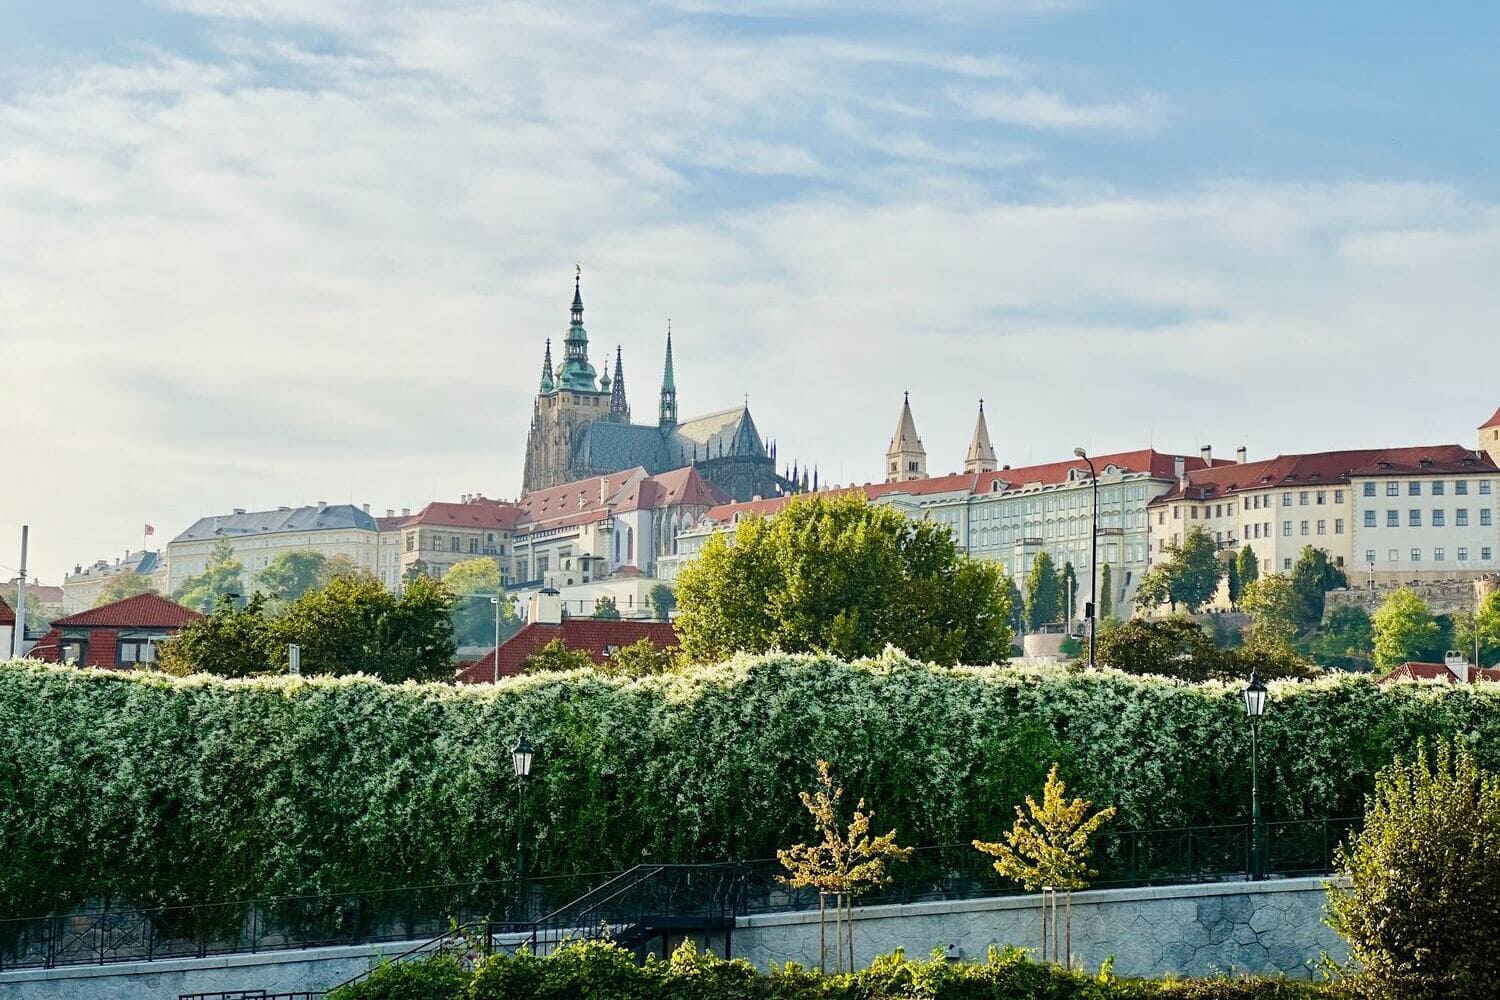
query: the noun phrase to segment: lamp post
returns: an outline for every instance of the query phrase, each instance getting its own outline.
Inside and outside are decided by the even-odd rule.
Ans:
[[[1258,793],[1258,727],[1265,710],[1267,689],[1252,671],[1251,678],[1243,690],[1246,716],[1250,724],[1252,744],[1252,759],[1250,873],[1250,880],[1258,881],[1264,878],[1261,836],[1261,817]]]
[[[533,750],[523,734],[518,740],[512,751],[513,768],[517,783],[518,803],[516,857],[516,894],[515,911],[517,923],[523,917],[522,911],[524,887],[524,844],[523,840],[524,818],[524,784],[530,773],[533,759]]]
[[[1085,461],[1089,467],[1092,490],[1091,540],[1090,568],[1091,574],[1090,599],[1085,609],[1088,622],[1088,649],[1089,665],[1091,669],[1095,667],[1095,637],[1097,616],[1098,544],[1098,513],[1099,495],[1097,475],[1091,459],[1082,447],[1076,447],[1074,451],[1075,456]]]
[[[500,642],[501,602],[501,597],[498,593],[489,599],[494,607],[494,641],[493,664],[494,669],[493,678],[494,682],[498,683],[499,677],[499,669],[498,650]]]

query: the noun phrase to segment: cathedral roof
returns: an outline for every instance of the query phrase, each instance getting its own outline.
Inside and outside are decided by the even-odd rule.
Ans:
[[[983,463],[988,463],[992,469],[997,459],[990,440],[984,413],[983,402],[981,400],[974,431],[965,460],[966,465],[973,466]]]
[[[669,456],[675,456],[680,448],[690,461],[695,452],[703,459],[731,456],[764,457],[766,453],[747,406],[742,406],[687,420],[672,429],[669,445]]]
[[[598,421],[589,425],[580,436],[574,450],[573,466],[580,469],[627,469],[638,466],[643,467],[648,471],[659,471],[675,463],[669,460],[665,448],[664,430],[656,426]]]

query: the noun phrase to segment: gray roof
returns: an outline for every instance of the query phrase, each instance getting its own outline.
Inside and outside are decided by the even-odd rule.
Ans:
[[[681,448],[691,459],[696,446],[699,457],[705,459],[731,455],[757,457],[764,457],[766,453],[747,406],[743,406],[684,421],[674,429],[669,447],[674,453]]]
[[[747,407],[740,407],[694,418],[670,428],[599,421],[587,426],[578,440],[573,457],[573,467],[597,472],[622,470],[639,466],[654,474],[723,455],[765,457],[766,453]]]
[[[378,531],[378,526],[373,517],[354,505],[319,505],[212,516],[200,519],[172,540],[178,542],[275,533],[349,528]]]
[[[641,466],[653,474],[673,467],[665,451],[665,434],[659,426],[607,422],[599,421],[589,425],[578,440],[573,459],[576,468],[600,471],[616,471]]]

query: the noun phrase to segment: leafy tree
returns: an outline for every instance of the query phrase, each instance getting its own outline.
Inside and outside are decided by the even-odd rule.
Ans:
[[[1160,619],[1132,618],[1099,637],[1096,647],[1096,657],[1101,664],[1133,674],[1153,674],[1197,682],[1231,673],[1225,657],[1212,640],[1196,622],[1184,615]]]
[[[373,577],[373,573],[368,569],[359,565],[350,555],[343,553],[338,553],[327,558],[318,577],[317,586],[321,587],[326,586],[329,581],[335,578],[357,576]]]
[[[567,649],[560,637],[551,640],[524,660],[520,669],[522,673],[530,673],[597,668],[594,659],[585,651]]]
[[[93,607],[99,607],[126,599],[144,593],[158,593],[149,578],[133,569],[126,569],[107,578]]]
[[[1203,528],[1188,530],[1179,550],[1171,556],[1176,565],[1172,580],[1172,596],[1174,605],[1181,604],[1188,612],[1193,612],[1212,599],[1224,572],[1215,541]]]
[[[323,555],[313,551],[304,550],[280,553],[256,576],[258,586],[273,598],[283,601],[295,600],[308,590],[320,584],[327,561]]]
[[[1309,545],[1304,547],[1292,571],[1291,580],[1298,598],[1299,605],[1296,623],[1302,632],[1320,624],[1325,610],[1325,595],[1328,590],[1347,588],[1347,580],[1342,570],[1330,562],[1327,553],[1323,550]]]
[[[496,607],[492,602],[493,597],[500,595],[500,641],[519,631],[520,623],[511,600],[504,595],[499,565],[492,557],[480,556],[454,564],[442,580],[455,597],[453,618],[455,642],[460,646],[493,646],[495,642],[495,621]]]
[[[1316,666],[1300,654],[1289,644],[1276,637],[1260,634],[1256,628],[1247,629],[1243,644],[1229,653],[1226,659],[1226,671],[1220,675],[1220,679],[1241,680],[1254,673],[1264,680],[1313,677],[1318,673]]]
[[[1078,603],[1078,581],[1076,571],[1070,561],[1065,561],[1059,575],[1060,603],[1060,612],[1065,618],[1070,612],[1073,618],[1078,618],[1081,610]]]
[[[1013,638],[1025,632],[1026,628],[1024,599],[1019,588],[1013,579],[1007,575],[1005,579],[1005,588],[1009,610],[1007,623],[1011,630]]]
[[[1323,625],[1308,639],[1307,648],[1316,660],[1326,666],[1367,668],[1372,657],[1373,647],[1373,628],[1370,615],[1359,606],[1340,606],[1329,612]]]
[[[699,558],[684,568],[676,589],[681,611],[675,623],[686,650],[696,661],[719,659],[741,650],[762,651],[777,647],[792,652],[820,650],[847,657],[872,656],[890,643],[918,657],[946,664],[1003,662],[1009,655],[1013,635],[1009,622],[1012,610],[1003,573],[995,564],[962,557],[945,526],[908,520],[893,509],[873,506],[860,494],[811,494],[794,497],[781,512],[770,518],[750,518],[738,524],[732,545],[722,534],[709,537]]]
[[[1116,814],[1116,807],[1110,806],[1089,814],[1091,803],[1080,798],[1066,799],[1066,785],[1059,776],[1059,764],[1053,763],[1047,777],[1040,806],[1031,795],[1026,796],[1025,807],[1016,806],[1016,820],[1002,842],[973,841],[974,848],[995,858],[994,868],[1001,875],[1019,882],[1027,891],[1036,892],[1045,887],[1070,890],[1087,888],[1087,879],[1097,876],[1098,872],[1089,868],[1087,862],[1092,852],[1089,838]]]
[[[1479,665],[1490,665],[1500,662],[1500,590],[1489,591],[1473,614],[1457,614],[1453,616],[1454,631],[1453,636],[1454,646],[1473,656],[1477,638],[1479,646],[1478,661]]]
[[[1096,610],[1097,617],[1101,620],[1113,617],[1114,600],[1111,565],[1105,562],[1099,570],[1099,606]]]
[[[679,663],[680,652],[676,647],[668,648],[659,647],[646,638],[622,647],[607,658],[602,670],[610,674],[629,677],[640,677],[672,672]]]
[[[1479,768],[1471,752],[1461,743],[1440,740],[1434,757],[1421,742],[1414,760],[1393,762],[1378,774],[1362,828],[1337,852],[1336,861],[1347,882],[1329,884],[1330,924],[1347,940],[1362,983],[1373,996],[1408,998],[1464,998],[1493,995],[1495,983],[1500,982],[1500,951],[1477,929],[1492,926],[1500,907],[1500,776]]]
[[[407,567],[402,576],[402,583],[403,587],[421,578],[431,578],[430,566],[424,559],[418,558]]]
[[[861,797],[845,830],[839,808],[844,789],[834,785],[827,760],[818,759],[818,786],[815,792],[802,791],[798,796],[812,818],[820,841],[814,844],[799,844],[776,853],[788,874],[780,879],[791,888],[816,888],[820,901],[820,968],[826,967],[826,939],[822,930],[826,897],[834,896],[837,967],[843,970],[846,940],[849,971],[854,969],[852,902],[855,896],[890,881],[885,869],[889,862],[909,859],[914,850],[896,845],[894,830],[874,838],[869,834],[875,816]],[[841,922],[846,933],[840,937]]]
[[[1260,638],[1288,645],[1297,635],[1299,630],[1298,620],[1304,605],[1291,577],[1277,573],[1258,579],[1246,588],[1241,603],[1243,610],[1254,619],[1253,629]]]
[[[613,597],[605,597],[596,598],[592,618],[600,620],[621,620],[621,615]]]
[[[1244,588],[1240,581],[1238,562],[1237,558],[1230,558],[1225,565],[1225,576],[1227,591],[1231,608],[1238,608],[1242,597]]]
[[[1425,601],[1413,591],[1403,588],[1390,594],[1373,615],[1373,647],[1377,664],[1382,667],[1393,667],[1410,660],[1419,660],[1430,653],[1441,636],[1441,631]]]
[[[271,672],[276,669],[275,642],[265,613],[266,595],[256,592],[241,609],[230,596],[221,596],[211,613],[188,623],[177,635],[163,640],[156,647],[158,669],[179,676],[200,673],[229,677],[244,677]]]
[[[1136,589],[1135,602],[1138,609],[1149,610],[1172,602],[1172,570],[1167,564],[1159,563],[1150,567],[1143,575]]]
[[[219,540],[212,549],[202,573],[184,579],[172,595],[173,599],[187,607],[197,610],[216,606],[219,598],[227,594],[241,594],[244,590],[242,579],[243,565],[235,558],[233,548],[227,540]]]
[[[1044,551],[1036,556],[1026,580],[1026,604],[1028,625],[1033,629],[1058,621],[1061,616],[1060,607],[1061,593],[1057,571],[1049,554]]]
[[[1241,592],[1260,577],[1260,564],[1252,546],[1247,543],[1236,558],[1236,574]]]
[[[672,588],[664,583],[658,583],[652,587],[648,594],[648,602],[653,609],[657,620],[666,621],[670,619],[671,613],[677,606],[676,596]]]
[[[26,633],[43,633],[51,626],[47,615],[35,598],[32,588],[35,584],[28,584],[28,593],[25,614],[26,620],[24,624]],[[18,603],[18,583],[12,582],[0,585],[0,598],[14,611]],[[8,657],[10,650],[6,647],[0,650],[0,656]]]
[[[302,645],[301,670],[309,674],[366,673],[389,682],[443,679],[452,676],[456,649],[452,632],[452,594],[444,584],[421,576],[409,582],[398,599],[371,576],[364,574],[333,578],[324,589],[310,590],[289,605],[273,625],[277,655],[284,664],[288,642]]]

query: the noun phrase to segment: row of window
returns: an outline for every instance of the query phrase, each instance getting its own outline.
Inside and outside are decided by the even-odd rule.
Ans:
[[[1429,496],[1443,496],[1446,492],[1447,482],[1442,479],[1429,482]],[[1408,480],[1406,493],[1410,496],[1423,496],[1423,480]],[[1469,491],[1469,480],[1456,480],[1452,482],[1454,495],[1467,495]],[[1388,481],[1385,485],[1385,496],[1401,496],[1399,481]],[[1478,494],[1487,496],[1492,490],[1492,480],[1478,480],[1477,484]],[[1363,486],[1363,496],[1374,498],[1377,494],[1377,483],[1367,481]]]
[[[1309,520],[1300,520],[1300,535],[1309,537],[1313,532],[1313,522]],[[1316,535],[1328,535],[1328,519],[1316,519]],[[1334,535],[1341,535],[1345,533],[1345,520],[1341,518],[1333,519]],[[1282,537],[1289,537],[1293,536],[1293,522],[1288,520],[1282,522]],[[1265,537],[1270,537],[1268,529]]]
[[[1440,508],[1430,511],[1430,526],[1435,527],[1447,527],[1447,513],[1445,509]],[[1407,513],[1407,527],[1423,527],[1423,510],[1411,507]],[[1470,525],[1469,508],[1455,508],[1454,513],[1454,527],[1466,527]],[[1387,509],[1385,513],[1385,526],[1393,528],[1401,525],[1400,511],[1396,509]],[[1491,508],[1480,508],[1478,512],[1479,526],[1493,526],[1493,512]],[[1364,527],[1371,528],[1377,527],[1377,511],[1367,509],[1364,513]]]
[[[494,533],[487,533],[483,545],[477,534],[468,537],[466,542],[458,535],[445,536],[434,533],[430,537],[432,551],[464,552],[466,545],[468,554],[480,554],[482,550],[491,550],[487,554],[505,555],[505,547],[503,543],[496,548]],[[416,531],[407,531],[405,539],[406,551],[413,552],[418,550],[418,539]]]
[[[1432,562],[1446,562],[1446,548],[1439,546],[1432,549]],[[1412,547],[1409,551],[1409,562],[1418,563],[1423,562],[1423,549]],[[1468,547],[1461,546],[1456,548],[1456,559],[1460,562],[1468,561],[1470,556]],[[1492,560],[1492,548],[1487,546],[1479,549],[1479,560],[1483,562]],[[1393,548],[1387,551],[1387,562],[1395,563],[1400,561],[1401,551]],[[1365,555],[1367,563],[1372,564],[1376,563],[1376,549],[1367,549]]]

